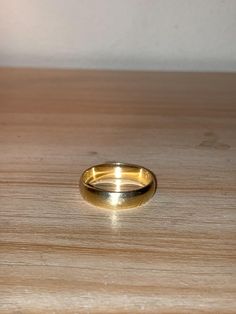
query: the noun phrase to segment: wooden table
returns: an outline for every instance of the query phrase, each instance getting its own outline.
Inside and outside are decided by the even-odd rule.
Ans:
[[[208,74],[105,71],[83,71],[12,69],[1,68],[0,73],[0,268],[0,313],[101,313],[236,313],[236,239],[235,232],[236,176],[236,74]],[[81,173],[85,168],[97,163],[114,160],[140,164],[151,169],[156,173],[159,184],[158,194],[146,206],[132,210],[116,212],[99,209],[84,202],[79,193],[77,184]]]

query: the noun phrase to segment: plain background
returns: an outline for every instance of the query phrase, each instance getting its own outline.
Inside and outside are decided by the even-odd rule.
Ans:
[[[83,68],[136,69],[158,70],[231,71],[236,71],[236,0],[230,0],[105,0],[0,0],[0,66],[27,66]]]

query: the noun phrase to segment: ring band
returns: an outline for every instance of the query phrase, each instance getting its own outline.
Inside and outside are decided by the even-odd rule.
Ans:
[[[86,201],[96,206],[111,209],[126,209],[139,206],[147,202],[155,194],[157,187],[157,183],[155,175],[149,170],[141,166],[116,162],[112,162],[93,166],[85,170],[81,176],[79,185],[81,194]]]

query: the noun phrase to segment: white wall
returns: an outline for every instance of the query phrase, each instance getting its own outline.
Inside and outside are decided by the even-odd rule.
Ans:
[[[0,0],[0,66],[32,66],[55,67],[92,68],[141,69],[236,71],[236,0],[106,0]]]

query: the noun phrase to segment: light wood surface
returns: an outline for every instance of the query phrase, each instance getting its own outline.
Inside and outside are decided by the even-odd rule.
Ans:
[[[236,185],[236,74],[172,73],[11,69],[2,68],[0,75],[0,313],[153,313],[236,313],[236,254],[235,217]],[[140,164],[149,168],[157,175],[159,185],[158,194],[145,206],[137,209],[119,212],[98,209],[89,205],[82,200],[77,185],[80,174],[85,168],[97,163],[113,160]]]

